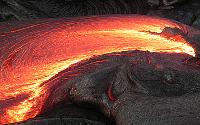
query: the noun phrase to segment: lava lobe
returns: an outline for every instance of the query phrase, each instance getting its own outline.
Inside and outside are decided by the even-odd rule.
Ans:
[[[91,102],[98,100],[98,93],[96,98],[84,98],[78,94],[77,86],[81,86],[83,93],[85,88],[92,80],[98,83],[91,86],[96,90],[93,92],[103,93],[110,84],[110,79],[114,78],[115,74],[108,70],[104,77],[109,76],[109,79],[103,79],[99,68],[100,75],[91,79],[84,78],[87,82],[80,81],[75,83],[76,80],[81,78],[87,74],[97,72],[97,65],[109,61],[110,63],[111,53],[121,52],[126,51],[134,51],[133,54],[128,54],[130,59],[125,59],[128,53],[118,55],[126,60],[123,64],[134,64],[137,69],[133,68],[131,72],[123,71],[135,74],[133,79],[129,77],[130,81],[118,88],[113,91],[109,90],[105,95],[109,95],[107,99],[113,102],[118,101],[117,97],[126,91],[126,87],[131,81],[137,84],[137,91],[154,96],[162,96],[181,95],[190,91],[194,91],[192,85],[195,89],[198,78],[193,74],[200,72],[196,69],[182,63],[192,57],[198,56],[198,52],[199,45],[197,41],[199,31],[177,22],[155,17],[142,16],[138,15],[128,15],[124,16],[114,15],[109,16],[100,16],[76,18],[48,19],[35,20],[31,22],[8,22],[0,25],[0,117],[0,123],[4,124],[23,121],[34,117],[47,109],[52,107],[61,101],[67,98],[71,98],[75,100],[85,100]],[[84,62],[103,54],[110,55],[107,59],[92,62],[88,65],[93,67],[88,67]],[[103,106],[102,110],[107,114],[115,116],[108,107]],[[154,60],[149,59],[149,65],[143,64],[143,58],[147,55]],[[191,81],[185,79],[184,73],[192,75]],[[115,65],[107,63],[109,64],[108,69]],[[159,69],[162,71],[154,72],[155,69]],[[188,84],[193,81],[191,88]],[[121,79],[120,74],[116,79]],[[99,101],[98,105],[104,105]],[[149,67],[150,63],[154,65]],[[163,71],[167,73],[159,73]],[[152,79],[155,83],[151,83]],[[113,76],[108,75],[113,73]],[[179,80],[178,84],[176,78]],[[118,59],[117,57],[112,60]]]

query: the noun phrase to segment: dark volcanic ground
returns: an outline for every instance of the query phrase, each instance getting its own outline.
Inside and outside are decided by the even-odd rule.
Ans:
[[[195,27],[200,28],[200,0],[167,0],[169,1],[179,1],[181,2],[170,5],[166,5],[166,3],[161,3],[159,4],[156,2],[160,0],[0,0],[0,21],[17,20],[27,20],[35,18],[52,18],[63,17],[82,16],[93,15],[116,14],[136,14],[134,13],[142,14],[155,15],[172,19],[174,19],[181,22]]]
[[[170,8],[165,7],[167,8],[160,7],[160,9],[156,10],[151,11],[153,12],[148,12],[149,15],[154,15],[167,18],[176,20],[183,23],[200,29],[200,1],[198,0],[188,0],[188,1],[180,3],[175,5],[172,8],[168,7]]]
[[[199,29],[200,29],[200,0],[179,0],[180,2],[170,5],[166,5],[163,3],[158,4],[157,0],[0,0],[0,22],[18,20],[27,20],[39,18],[57,18],[64,17],[83,16],[94,15],[117,14],[141,14],[158,16],[176,20]],[[68,104],[64,104],[62,103],[53,110],[44,114],[43,114],[32,120],[27,121],[25,124],[42,124],[40,125],[49,124],[78,124],[85,125],[90,124],[94,125],[99,124],[114,124],[106,119],[95,107],[91,108],[82,108],[76,105],[70,103]]]

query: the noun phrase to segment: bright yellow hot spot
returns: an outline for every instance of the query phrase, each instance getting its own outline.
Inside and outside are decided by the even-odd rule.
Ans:
[[[114,37],[112,38],[119,37],[120,37],[124,39],[124,41],[130,40],[132,42],[130,43],[129,41],[130,46],[126,48],[128,49],[131,50],[138,50],[154,52],[160,52],[179,53],[186,53],[190,55],[195,56],[195,50],[183,39],[173,39],[173,37],[169,39],[161,36],[158,34],[156,34],[156,35],[149,32],[145,32],[134,30],[114,30],[110,31],[99,31],[96,33],[101,33],[101,34],[105,33],[105,35],[109,35]],[[159,33],[161,32],[156,32]]]

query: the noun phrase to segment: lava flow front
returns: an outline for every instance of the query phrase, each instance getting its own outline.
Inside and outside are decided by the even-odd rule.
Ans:
[[[127,16],[118,16],[96,17],[91,17],[53,20],[53,19],[36,20],[31,23],[24,22],[19,22],[7,23],[0,25],[0,123],[3,124],[23,121],[34,117],[41,112],[42,107],[43,107],[48,96],[48,86],[42,86],[41,84],[48,80],[71,65],[82,60],[90,58],[94,55],[99,55],[108,53],[135,50],[155,52],[184,53],[195,57],[195,51],[184,38],[183,36],[170,34],[162,32],[166,27],[171,28],[176,28],[182,30],[180,24],[164,19],[144,16],[132,15]]]

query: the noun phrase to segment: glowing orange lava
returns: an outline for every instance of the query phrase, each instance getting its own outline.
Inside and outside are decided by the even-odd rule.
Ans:
[[[52,20],[36,21],[36,24],[20,24],[16,26],[9,24],[0,25],[1,30],[0,35],[0,123],[4,124],[7,123],[17,122],[29,119],[34,117],[40,113],[41,109],[44,104],[48,94],[47,88],[40,85],[71,65],[82,60],[92,57],[94,55],[99,55],[108,53],[132,50],[138,50],[154,52],[184,53],[195,56],[195,51],[187,42],[184,38],[175,36],[168,38],[160,35],[164,28],[168,27],[181,29],[180,25],[174,22],[164,19],[142,16],[136,16],[131,15],[127,16],[119,16],[97,17],[90,17],[78,19],[79,18]],[[6,31],[1,28],[8,28]]]

